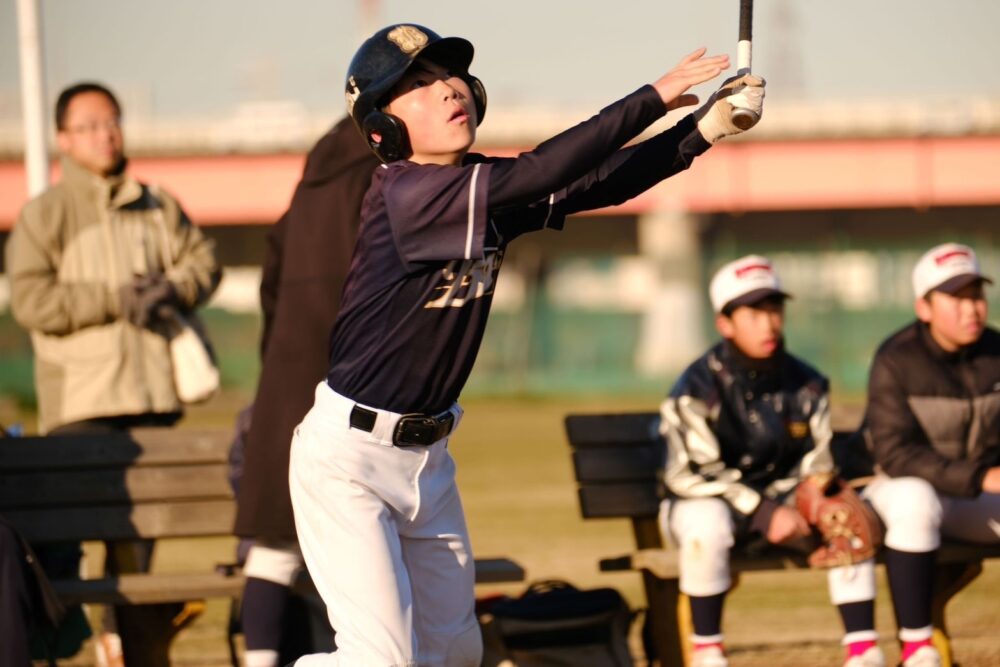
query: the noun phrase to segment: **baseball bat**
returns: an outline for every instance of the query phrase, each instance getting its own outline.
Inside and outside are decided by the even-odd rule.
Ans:
[[[752,47],[752,32],[753,0],[740,0],[739,36],[737,48],[737,75],[740,76],[751,73]],[[734,107],[731,113],[731,121],[742,130],[746,130],[754,126],[759,120],[758,114],[749,109]]]

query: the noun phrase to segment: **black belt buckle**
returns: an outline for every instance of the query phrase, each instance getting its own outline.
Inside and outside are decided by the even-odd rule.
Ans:
[[[449,410],[436,415],[412,414],[404,414],[397,423],[393,435],[393,444],[400,447],[417,446],[428,446],[440,440],[449,434],[454,423],[454,414]]]

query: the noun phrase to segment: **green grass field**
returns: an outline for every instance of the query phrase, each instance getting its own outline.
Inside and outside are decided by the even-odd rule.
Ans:
[[[657,398],[620,397],[611,399],[551,400],[477,400],[467,403],[465,419],[450,445],[459,467],[459,479],[476,554],[481,557],[506,555],[525,566],[529,579],[564,578],[580,587],[616,586],[636,609],[644,604],[638,574],[601,574],[596,567],[600,557],[626,553],[633,547],[628,521],[582,521],[579,517],[568,448],[562,432],[562,417],[569,412],[655,410]],[[727,606],[725,626],[733,667],[803,667],[841,664],[839,620],[827,601],[826,582],[823,573],[803,572],[745,574]],[[1000,586],[1000,563],[989,563],[979,580],[953,600],[948,613],[956,654],[963,667],[988,667],[1000,665],[1000,609],[995,592]],[[221,667],[226,664],[225,627],[227,602],[210,601],[206,614],[181,634],[175,645],[174,664],[180,667]],[[158,550],[156,569],[183,569],[196,561],[208,563],[231,560],[233,544],[230,540],[166,543]],[[890,606],[883,581],[878,602],[878,625],[889,660],[897,657]],[[220,416],[221,401],[195,412],[189,421],[226,426],[228,416]],[[522,585],[482,585],[479,594],[498,592],[517,594]],[[93,663],[89,649],[66,665],[82,667]]]

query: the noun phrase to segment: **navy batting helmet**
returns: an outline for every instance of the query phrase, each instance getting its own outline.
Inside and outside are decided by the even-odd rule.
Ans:
[[[467,72],[475,53],[472,44],[465,39],[454,37],[444,38],[425,27],[413,24],[396,24],[380,30],[362,44],[349,65],[346,83],[346,94],[348,110],[357,126],[379,159],[388,162],[404,158],[409,152],[409,143],[404,122],[380,109],[387,103],[386,96],[418,56],[424,55],[437,63],[449,67],[468,84],[473,94],[477,115],[477,124],[482,122],[486,108],[486,93],[483,84]],[[381,135],[381,142],[376,142],[372,138],[373,131]]]

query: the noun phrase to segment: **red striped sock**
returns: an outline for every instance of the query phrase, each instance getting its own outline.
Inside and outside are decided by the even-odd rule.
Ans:
[[[720,642],[713,642],[709,643],[694,643],[693,646],[694,651],[702,650],[713,647],[718,647],[721,652],[725,655],[725,650],[723,644]]]
[[[932,646],[931,638],[912,642],[908,641],[903,643],[902,655],[901,659],[905,662],[911,655],[923,646]]]
[[[851,643],[847,645],[847,657],[849,658],[861,655],[871,648],[877,646],[877,642],[873,640],[865,640]]]

